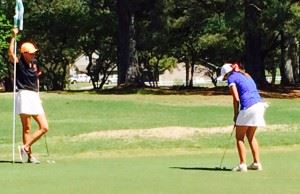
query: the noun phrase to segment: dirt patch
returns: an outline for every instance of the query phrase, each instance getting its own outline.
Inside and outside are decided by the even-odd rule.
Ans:
[[[133,138],[159,138],[174,139],[178,139],[192,136],[196,134],[203,133],[210,133],[223,132],[230,131],[230,125],[229,127],[217,128],[200,128],[178,127],[173,127],[169,126],[171,127],[156,128],[148,129],[134,129],[124,130],[102,131],[98,131],[80,135],[73,138],[84,139],[89,139],[110,138],[118,138],[122,139]]]
[[[228,133],[229,135],[233,128],[233,126],[218,127],[210,128],[199,128],[183,127],[173,126],[175,127],[170,126],[170,127],[157,128],[147,129],[133,129],[123,130],[101,131],[97,131],[89,133],[81,134],[77,136],[72,137],[73,141],[83,140],[106,139],[123,139],[142,138],[146,139],[149,138],[172,139],[182,139],[190,137],[197,135],[205,134]],[[271,125],[266,127],[258,129],[259,132],[268,131],[289,131],[297,128],[297,126],[285,125]]]

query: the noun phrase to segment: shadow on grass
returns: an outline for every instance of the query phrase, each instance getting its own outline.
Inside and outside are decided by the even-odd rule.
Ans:
[[[231,169],[224,167],[223,168],[217,167],[213,168],[205,167],[169,167],[173,169],[186,170],[192,170],[207,171],[231,171]]]
[[[199,95],[209,96],[224,95],[230,95],[229,91],[227,86],[209,87],[194,87],[176,86],[166,87],[160,86],[162,87],[153,88],[148,86],[142,85],[135,86],[135,85],[122,85],[111,88],[107,89],[99,89],[77,90],[53,91],[54,92],[62,93],[66,92],[70,93],[87,92],[93,94],[99,94],[106,95],[113,94],[117,95],[136,94],[141,94],[148,95],[146,94],[157,95],[194,95],[192,94]],[[300,85],[292,86],[270,85],[260,89],[260,93],[262,97],[283,99],[290,98],[300,98]]]
[[[93,94],[97,94],[108,95],[112,94],[117,95],[135,94],[154,95],[195,95],[200,94],[208,96],[215,95],[229,95],[228,87],[221,86],[219,87],[210,88],[206,87],[185,87],[181,86],[175,87],[162,87],[154,88],[146,86],[140,87],[121,86],[119,87],[115,87],[107,89],[100,89],[78,90],[65,90],[64,92],[73,93],[83,92],[87,92]],[[58,91],[62,93],[64,93],[62,91]]]
[[[22,162],[18,161],[12,162],[14,161],[4,160],[0,160],[0,164],[8,163],[13,164],[24,164]]]

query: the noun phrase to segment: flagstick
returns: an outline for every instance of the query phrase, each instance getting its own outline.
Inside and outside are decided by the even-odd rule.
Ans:
[[[16,133],[16,69],[17,51],[17,44],[16,37],[17,33],[14,32],[14,69],[13,88],[13,130],[12,155],[12,163],[15,163],[15,151]],[[14,19],[14,27],[17,27],[19,31],[20,30],[23,30],[23,20],[24,8],[22,0],[16,0],[15,12]]]
[[[13,138],[12,138],[13,140],[12,145],[13,143],[12,150],[12,163],[15,163],[15,148],[16,132],[16,120],[15,116],[16,112],[16,58],[15,56],[14,59],[14,70],[13,87],[13,116],[12,114],[13,118]],[[14,45],[14,54],[16,57],[17,50],[17,42],[15,38]]]

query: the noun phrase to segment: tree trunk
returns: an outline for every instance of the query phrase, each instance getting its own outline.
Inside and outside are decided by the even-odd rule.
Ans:
[[[190,76],[189,87],[191,87],[192,89],[193,85],[194,74],[195,62],[192,61],[191,66],[191,71],[190,75],[192,76]]]
[[[188,86],[189,84],[189,76],[190,74],[189,73],[190,65],[188,60],[185,61],[186,76],[186,84],[184,85]]]
[[[276,83],[276,79],[277,65],[276,66],[274,61],[273,59],[271,63],[272,63],[271,76],[272,76],[271,83],[273,85],[277,84]]]
[[[265,69],[264,65],[262,61],[262,48],[261,33],[259,21],[260,17],[260,9],[258,6],[260,1],[256,0],[255,1],[245,0],[245,1],[245,48],[245,68],[247,72],[251,75],[258,86],[259,87],[264,87],[267,83],[265,75]]]
[[[281,85],[286,85],[288,84],[288,80],[286,74],[285,64],[286,60],[286,46],[287,48],[286,43],[287,42],[286,39],[285,34],[282,30],[280,33],[281,34],[280,47],[281,52],[280,61],[280,69],[281,81]]]
[[[293,37],[291,40],[290,51],[290,55],[293,69],[293,73],[294,81],[295,83],[299,83],[300,79],[299,74],[300,76],[299,65],[299,43],[296,37]]]
[[[143,84],[143,83],[139,66],[137,53],[136,49],[135,32],[135,19],[133,14],[131,17],[131,20],[129,28],[129,67],[127,71],[125,83],[129,85],[138,85]]]
[[[123,84],[126,82],[126,76],[129,66],[129,36],[130,14],[129,4],[128,0],[118,0],[117,3],[118,24],[118,26],[117,55],[118,75],[118,85]]]
[[[282,31],[281,34],[281,59],[280,70],[282,79],[281,80],[281,84],[285,86],[291,85],[295,84],[295,79],[297,76],[295,71],[299,71],[299,59],[297,63],[295,60],[297,60],[297,55],[295,45],[293,42],[293,37],[292,39],[290,35],[286,34]]]
[[[158,59],[155,65],[154,73],[154,77],[155,81],[154,80],[155,85],[154,83],[155,87],[158,87],[159,75],[159,63],[160,59]]]
[[[285,70],[287,81],[285,84],[286,85],[292,85],[294,84],[293,69],[292,65],[292,61],[289,57],[285,62]]]

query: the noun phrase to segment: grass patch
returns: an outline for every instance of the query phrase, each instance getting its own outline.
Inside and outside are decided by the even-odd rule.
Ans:
[[[98,193],[107,194],[140,194],[157,193],[161,194],[170,193],[174,194],[193,193],[208,193],[212,194],[227,193],[238,194],[242,190],[244,194],[259,193],[270,193],[274,194],[289,193],[296,193],[299,191],[300,171],[298,163],[300,156],[299,146],[297,149],[278,152],[279,151],[264,151],[264,171],[260,172],[236,173],[225,171],[214,171],[214,167],[219,163],[220,154],[210,153],[201,153],[190,155],[165,156],[145,157],[97,159],[76,159],[62,160],[54,165],[40,165],[36,166],[28,165],[21,165],[1,164],[0,168],[3,176],[0,178],[2,189],[6,193],[29,193],[33,194],[67,193],[80,194],[85,193],[94,194]],[[236,157],[234,153],[229,152],[225,161],[228,168],[232,164]]]
[[[96,140],[73,142],[72,138],[77,135],[84,134],[96,131],[106,131],[124,129],[146,129],[160,127],[173,126],[203,128],[204,127],[228,126],[232,125],[232,101],[231,96],[212,96],[190,95],[143,95],[139,94],[121,95],[106,95],[92,94],[84,93],[43,93],[41,94],[48,118],[50,127],[49,133],[47,134],[49,143],[54,153],[60,153],[64,155],[71,153],[80,153],[91,151],[100,151],[125,150],[138,148],[143,149],[177,148],[192,149],[221,148],[228,139],[229,133],[213,134],[196,134],[189,138],[179,139],[140,138],[108,139],[102,138]],[[262,146],[281,146],[298,144],[300,137],[300,120],[296,118],[300,111],[300,106],[299,99],[265,99],[270,103],[270,107],[266,113],[266,120],[269,125],[279,125],[279,128],[283,127],[292,128],[283,130],[281,129],[261,132],[257,133]],[[12,94],[0,94],[1,108],[0,116],[1,122],[0,139],[1,147],[8,147],[11,142],[12,110]],[[17,119],[17,140],[21,139],[21,128],[18,116]],[[37,151],[43,150],[44,141],[36,143]]]
[[[208,128],[232,125],[232,98],[227,95],[214,96],[190,95],[156,95],[146,94],[110,95],[83,93],[41,93],[45,109],[49,120],[50,130],[47,137],[51,157],[47,157],[43,138],[33,146],[34,153],[42,160],[42,165],[30,165],[10,164],[11,157],[12,113],[12,94],[0,94],[0,149],[1,157],[0,170],[2,174],[0,180],[3,193],[27,194],[44,193],[79,193],[127,194],[170,193],[174,194],[187,193],[242,193],[298,193],[299,187],[300,133],[300,120],[297,118],[300,112],[300,99],[265,99],[271,104],[266,113],[266,122],[274,127],[269,130],[259,130],[257,135],[262,149],[261,153],[264,167],[264,172],[251,172],[243,174],[238,173],[214,171],[213,169],[219,162],[230,133],[197,133],[193,135],[179,138],[166,138],[135,136],[130,137],[112,138],[105,137],[90,139],[81,139],[77,136],[94,132],[108,132],[116,130],[144,130],[152,128],[172,126],[196,128]],[[238,161],[233,137],[224,163],[229,167],[233,167]],[[21,125],[17,116],[17,139],[19,144],[21,139]],[[46,163],[49,158],[56,160],[56,164],[51,165]]]

